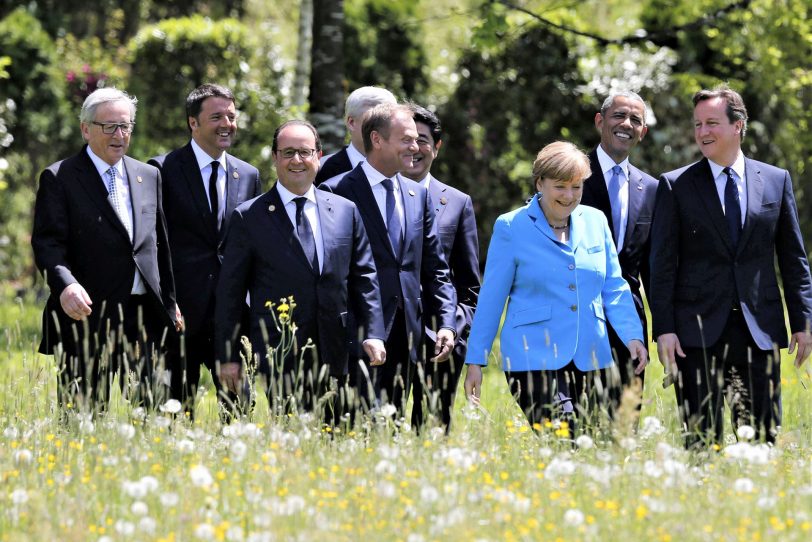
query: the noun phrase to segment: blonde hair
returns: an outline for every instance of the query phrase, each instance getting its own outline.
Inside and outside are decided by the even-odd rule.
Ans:
[[[579,180],[585,179],[591,175],[589,159],[585,153],[572,143],[563,141],[556,141],[545,146],[538,153],[533,165],[533,182],[534,188],[537,181],[547,178],[564,181]]]

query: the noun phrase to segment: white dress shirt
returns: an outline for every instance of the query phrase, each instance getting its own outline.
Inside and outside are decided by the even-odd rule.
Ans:
[[[133,210],[129,184],[125,167],[124,169],[123,160],[119,160],[116,164],[112,166],[116,172],[116,189],[119,196],[124,204],[132,230],[134,237],[135,233],[135,227],[133,219]],[[104,184],[105,193],[108,191],[107,182],[107,172],[111,166],[93,153],[89,145],[87,151],[90,158],[97,170]],[[142,295],[147,293],[146,287],[140,273],[136,267],[135,274],[131,291],[131,295]],[[113,207],[117,215],[119,211]]]
[[[345,175],[357,167],[358,164],[363,162],[366,160],[365,155],[355,148],[353,144],[351,143],[346,146],[347,153],[351,166],[350,170],[338,174],[324,181],[325,182],[342,179]],[[327,159],[328,159],[334,155],[330,155],[322,158],[319,165],[323,166]]]
[[[745,163],[743,153],[739,152],[738,156],[734,162],[730,167],[734,174],[734,180],[739,193],[739,199],[741,211],[741,221],[743,226],[745,221],[747,205],[747,197],[745,173]],[[723,212],[725,212],[725,199],[724,194],[727,181],[727,177],[723,170],[725,166],[720,165],[710,160],[708,160],[715,183],[718,196],[720,200]]]
[[[363,170],[369,182],[385,226],[387,225],[386,208],[386,198],[387,190],[381,183],[387,177],[373,168],[366,160],[362,165]],[[392,181],[394,189],[395,203],[395,210],[401,225],[401,231],[405,233],[405,218],[399,181],[397,175],[389,177]]]
[[[321,231],[317,204],[315,196],[315,189],[312,185],[304,195],[308,200],[305,204],[303,211],[306,219],[309,221],[314,237],[320,272],[323,270],[324,260],[324,249],[322,232]],[[294,232],[296,229],[296,214],[297,204],[293,200],[299,196],[291,192],[284,187],[281,182],[277,181],[276,186],[283,204],[286,212],[293,226]]]
[[[602,149],[600,145],[597,148],[597,156],[608,191],[610,181],[613,175],[612,168],[617,165],[621,167],[625,182],[621,178],[622,186],[619,194],[619,198],[621,203],[620,216],[620,231],[615,232],[617,242],[616,246],[618,253],[622,249],[625,238],[625,233],[628,222],[629,192],[629,164],[628,157],[618,164]]]
[[[211,202],[209,196],[209,178],[211,174],[211,164],[213,160],[219,162],[216,185],[218,197],[218,215],[217,220],[220,224],[225,213],[225,201],[227,172],[226,154],[224,150],[218,158],[213,158],[206,153],[194,140],[191,140],[191,145],[193,150],[200,170],[207,201],[209,202],[211,210]]]

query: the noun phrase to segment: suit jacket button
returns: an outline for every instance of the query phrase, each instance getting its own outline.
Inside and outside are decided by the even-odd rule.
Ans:
[[[213,274],[209,274],[208,277],[209,280],[211,280],[215,277],[214,276]]]
[[[568,267],[569,270],[573,270],[575,269],[575,265],[573,264],[569,264]]]
[[[571,305],[570,309],[572,310],[570,311],[576,312],[578,307],[576,306],[578,305],[573,304],[574,305]]]
[[[576,285],[574,284],[569,284],[568,288],[570,289],[568,290],[575,291],[576,289]]]

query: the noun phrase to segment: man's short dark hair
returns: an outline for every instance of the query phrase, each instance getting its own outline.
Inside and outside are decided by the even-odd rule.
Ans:
[[[318,133],[315,127],[310,122],[299,119],[294,119],[285,122],[278,127],[273,134],[272,147],[272,151],[275,155],[278,149],[278,136],[284,128],[295,125],[307,127],[313,134],[315,139],[316,151],[321,151],[322,147]]]
[[[412,110],[414,121],[422,123],[428,126],[434,141],[435,145],[442,140],[443,130],[439,118],[435,113],[424,107],[412,102],[406,104]]]
[[[372,132],[378,132],[385,140],[389,139],[392,121],[395,116],[402,113],[411,116],[412,112],[409,108],[403,105],[384,103],[373,107],[366,112],[363,117],[362,131],[365,153],[369,153],[373,148],[371,137]]]
[[[743,100],[740,94],[731,88],[726,84],[722,84],[712,89],[703,89],[697,92],[693,97],[693,102],[694,106],[703,101],[718,98],[722,98],[726,103],[726,113],[728,118],[731,123],[741,120],[742,124],[741,138],[743,141],[747,128],[748,114]]]
[[[227,99],[235,103],[235,99],[231,90],[226,87],[217,84],[205,83],[194,89],[186,98],[186,112],[187,124],[189,117],[198,118],[201,110],[203,101],[208,98],[213,97],[218,97]]]

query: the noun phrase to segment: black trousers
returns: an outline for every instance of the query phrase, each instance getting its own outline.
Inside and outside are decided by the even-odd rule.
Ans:
[[[412,426],[419,429],[427,422],[429,416],[437,416],[448,434],[450,430],[451,418],[458,385],[464,366],[464,358],[453,355],[445,362],[435,363],[430,361],[434,354],[434,344],[427,342],[425,348],[425,357],[427,361],[418,363],[413,380],[413,407],[411,417]]]
[[[631,355],[626,344],[621,340],[613,328],[609,327],[609,342],[615,364],[615,370],[607,370],[609,393],[608,411],[610,415],[614,420],[620,407],[625,392],[634,405],[635,421],[638,417],[642,406],[645,371],[637,376],[634,372],[637,362],[631,359]]]
[[[750,425],[756,430],[756,438],[774,442],[777,428],[781,423],[780,374],[780,356],[778,351],[764,351],[759,349],[752,339],[741,311],[737,309],[731,311],[726,325],[718,341],[713,345],[706,348],[684,348],[685,358],[676,358],[679,371],[675,389],[684,430],[686,447],[695,448],[722,442],[724,424],[722,417],[723,403],[727,401],[731,414],[734,429],[742,425]]]
[[[102,411],[107,408],[114,379],[117,375],[122,396],[134,406],[152,407],[163,402],[168,394],[161,377],[164,364],[163,347],[170,332],[167,327],[167,319],[146,295],[132,295],[122,307],[109,308],[103,307],[108,313],[101,321],[101,327],[88,340],[86,353],[63,356],[59,364],[57,391],[60,404],[70,408],[86,407],[93,411]]]
[[[597,423],[601,409],[605,409],[608,401],[607,374],[606,370],[582,371],[572,361],[560,369],[520,372],[516,371],[504,372],[511,392],[531,425],[537,430],[545,421],[562,420],[567,421],[571,437],[577,432]]]

